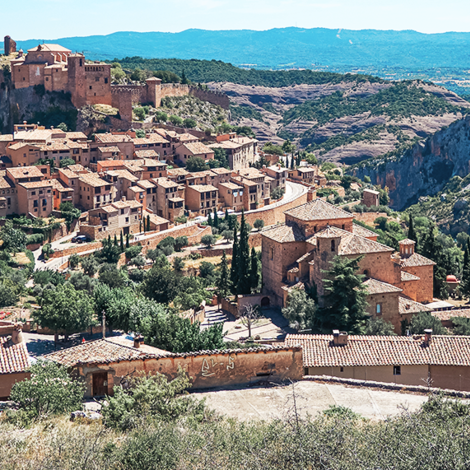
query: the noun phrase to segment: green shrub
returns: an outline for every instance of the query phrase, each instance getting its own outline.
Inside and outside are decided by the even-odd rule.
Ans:
[[[140,254],[142,249],[142,246],[138,245],[134,245],[130,247],[126,249],[125,248],[125,253],[126,259],[130,260],[130,259],[134,258]]]
[[[44,362],[40,361],[30,367],[31,378],[16,383],[13,387],[11,393],[11,400],[17,403],[19,409],[25,412],[30,419],[41,418],[51,415],[66,413],[82,409],[82,401],[85,388],[84,384],[71,378],[66,368],[59,365],[53,362]]]

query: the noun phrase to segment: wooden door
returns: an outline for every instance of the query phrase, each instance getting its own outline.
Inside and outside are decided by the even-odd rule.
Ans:
[[[108,393],[107,380],[107,372],[100,372],[98,373],[94,373],[93,376],[93,396],[103,396],[107,394]]]

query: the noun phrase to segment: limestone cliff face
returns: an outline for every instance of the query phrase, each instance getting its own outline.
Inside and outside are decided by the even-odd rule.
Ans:
[[[13,124],[21,122],[25,120],[31,120],[40,116],[42,122],[46,125],[56,125],[62,122],[66,122],[71,129],[75,127],[76,116],[77,112],[71,102],[68,94],[60,92],[46,92],[42,87],[32,87],[20,89],[14,89],[9,79],[9,75],[0,70],[0,133],[11,133],[13,130]]]
[[[464,177],[470,173],[470,117],[467,116],[450,124],[448,128],[440,130],[401,155],[395,157],[383,158],[363,162],[351,170],[359,178],[370,176],[372,183],[388,187],[390,191],[391,205],[395,210],[402,210],[417,202],[420,196],[434,195],[442,189],[451,177],[456,176]]]

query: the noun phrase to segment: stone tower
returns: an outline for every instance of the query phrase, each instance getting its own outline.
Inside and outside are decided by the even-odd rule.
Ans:
[[[4,37],[4,52],[6,56],[7,56],[17,51],[16,46],[16,42],[8,35]]]
[[[80,108],[86,104],[86,81],[85,62],[85,58],[83,54],[71,54],[68,58],[68,87],[71,94],[72,103],[76,108]]]
[[[147,96],[147,102],[152,104],[156,108],[160,107],[161,103],[161,79],[154,77],[152,77],[146,80]]]

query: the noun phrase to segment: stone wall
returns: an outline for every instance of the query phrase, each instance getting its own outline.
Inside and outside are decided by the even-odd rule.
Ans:
[[[136,376],[141,373],[150,374],[160,373],[165,375],[170,379],[175,378],[180,367],[190,376],[194,389],[203,389],[217,387],[225,387],[237,385],[254,384],[262,381],[279,382],[290,380],[300,380],[303,375],[303,368],[301,348],[273,347],[256,349],[246,349],[228,350],[197,353],[179,354],[161,358],[84,366],[79,366],[78,371],[80,376],[85,378],[86,388],[85,396],[93,396],[92,385],[93,373],[107,371],[108,375],[108,393],[112,394],[113,385],[120,385],[121,378]]]

